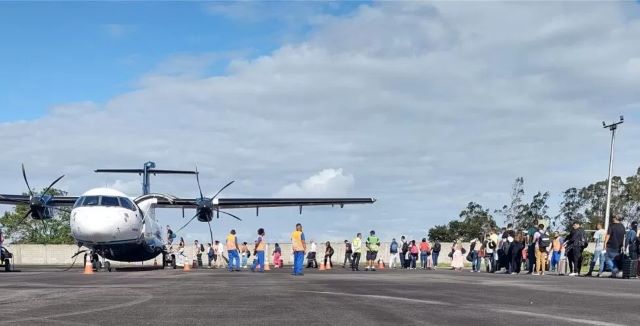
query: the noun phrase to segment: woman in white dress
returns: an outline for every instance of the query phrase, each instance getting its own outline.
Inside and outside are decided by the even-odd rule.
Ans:
[[[464,264],[465,256],[464,258],[463,250],[462,246],[460,242],[456,242],[456,243],[454,247],[454,251],[452,257],[451,267],[455,270],[460,271],[462,271]]]

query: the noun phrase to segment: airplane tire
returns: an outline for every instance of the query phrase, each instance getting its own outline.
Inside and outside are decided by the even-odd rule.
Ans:
[[[5,270],[6,272],[10,272],[11,270],[11,263],[9,259],[8,258],[4,260],[4,264]]]
[[[105,270],[109,272],[112,272],[112,268],[111,267],[110,262],[106,261],[104,265]]]
[[[177,267],[175,254],[174,256],[172,253],[171,258],[172,256],[171,261],[171,265],[173,269],[176,269]]]

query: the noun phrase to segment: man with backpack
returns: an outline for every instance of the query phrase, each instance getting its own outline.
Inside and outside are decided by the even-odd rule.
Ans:
[[[441,249],[441,243],[436,239],[433,246],[432,251],[432,260],[433,264],[432,268],[435,270],[438,264],[438,259]]]
[[[535,248],[536,270],[536,275],[544,275],[547,266],[548,254],[548,250],[551,244],[551,240],[549,232],[545,230],[544,224],[538,224],[538,231],[534,235]]]
[[[404,269],[408,268],[410,263],[410,259],[407,259],[407,254],[409,251],[409,245],[405,237],[406,236],[401,236],[401,248],[400,261],[403,269]]]
[[[390,245],[390,249],[389,268],[395,269],[396,261],[398,257],[398,252],[399,246],[395,238],[393,238],[391,243]]]
[[[351,258],[353,252],[351,243],[347,240],[344,240],[345,248],[345,255],[342,268],[346,268],[347,264],[348,261],[350,266],[352,265]]]

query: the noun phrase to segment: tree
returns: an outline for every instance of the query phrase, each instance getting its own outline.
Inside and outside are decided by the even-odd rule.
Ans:
[[[505,205],[499,210],[495,210],[494,212],[503,216],[505,223],[510,224],[515,224],[517,217],[521,214],[523,207],[522,202],[522,198],[524,195],[524,191],[523,187],[524,183],[524,177],[517,177],[512,187],[511,200],[509,205]]]
[[[544,193],[538,192],[533,198],[531,203],[521,206],[520,214],[516,218],[515,227],[520,228],[529,228],[537,225],[541,220],[550,219],[547,215],[548,206],[546,203],[550,194],[547,192]]]
[[[70,221],[70,214],[67,212],[56,210],[53,218],[48,220],[36,220],[30,217],[24,220],[22,219],[29,209],[29,205],[17,205],[12,212],[5,212],[0,219],[0,224],[2,224],[7,238],[12,240],[15,243],[56,244],[73,244],[75,239],[71,236]],[[64,196],[68,193],[57,189],[51,189],[48,194],[56,196]]]
[[[431,241],[450,242],[454,241],[456,238],[455,236],[451,234],[449,229],[447,225],[437,225],[428,230],[428,236]]]
[[[582,224],[585,220],[585,216],[583,213],[584,198],[580,194],[577,188],[574,187],[566,190],[563,194],[563,200],[560,207],[560,214],[556,216],[552,224],[557,229],[560,225],[563,230],[569,232],[572,226],[573,221],[580,221]]]
[[[448,225],[439,225],[432,228],[428,231],[429,238],[433,240],[437,239],[438,240],[448,242],[452,242],[458,239],[462,239],[464,241],[469,241],[474,238],[478,237],[488,232],[490,228],[496,228],[496,223],[492,215],[490,214],[488,209],[485,210],[481,205],[474,202],[470,202],[465,209],[463,209],[459,215],[459,219],[451,221]]]

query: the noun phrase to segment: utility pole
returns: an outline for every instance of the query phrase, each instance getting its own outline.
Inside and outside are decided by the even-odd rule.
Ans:
[[[614,151],[615,135],[617,127],[624,122],[624,118],[621,114],[619,121],[608,125],[603,121],[603,128],[611,130],[611,137],[610,156],[608,178],[608,183],[607,200],[606,207],[604,228],[605,232],[608,230],[610,215],[611,196],[612,180],[613,169]]]

